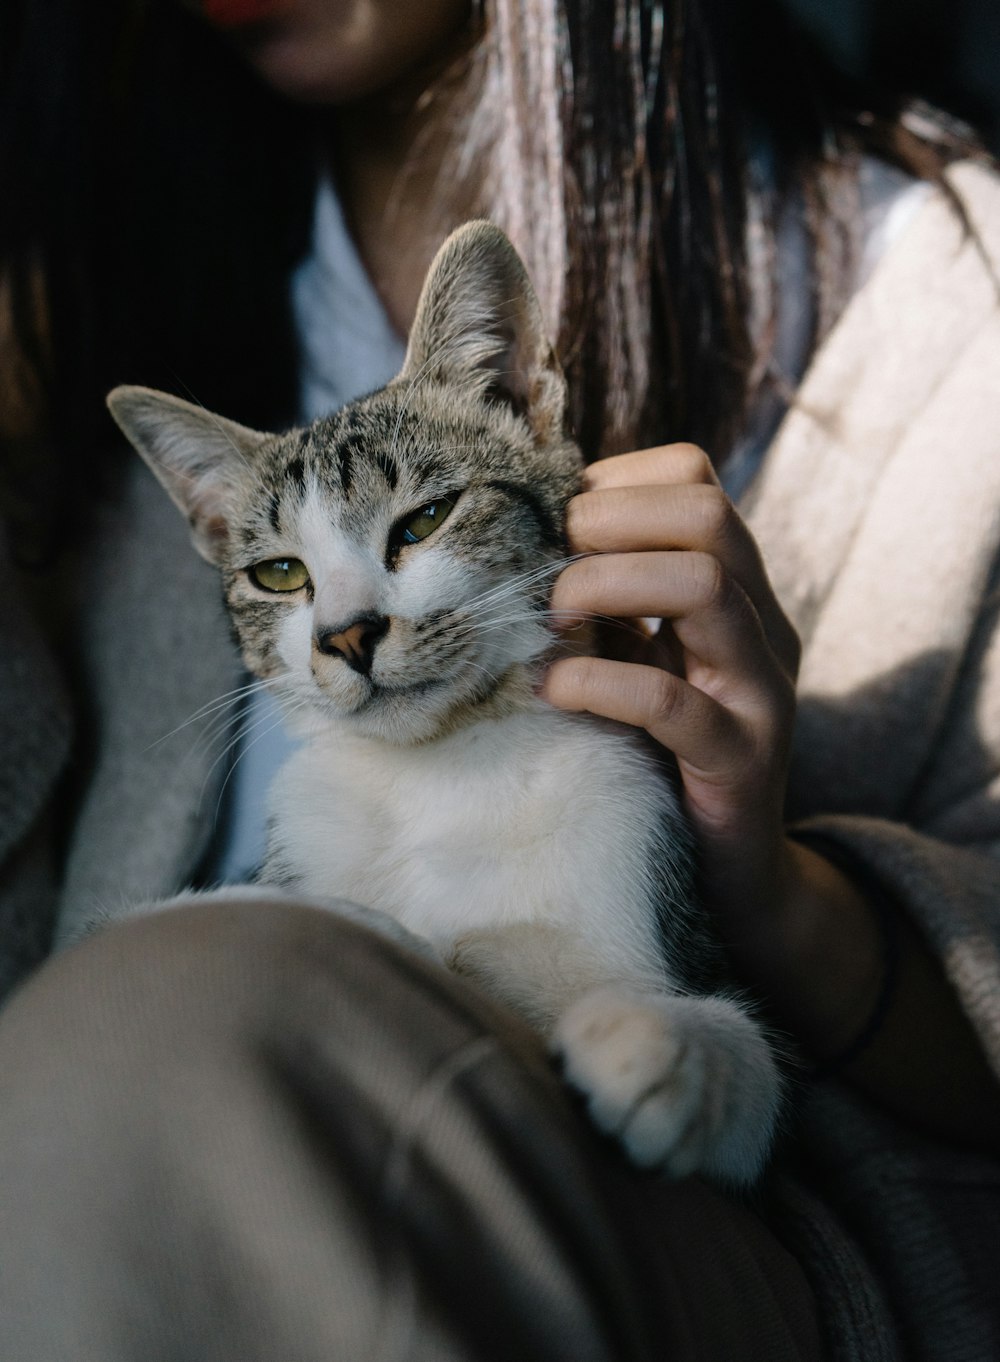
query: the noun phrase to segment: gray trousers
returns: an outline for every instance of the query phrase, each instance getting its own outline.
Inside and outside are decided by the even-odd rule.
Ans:
[[[229,903],[180,908],[113,927],[43,966],[0,1013],[0,1356],[7,1362],[437,1362],[500,1358],[514,1362],[625,1362],[676,1359],[812,1359],[820,1356],[813,1297],[797,1265],[753,1211],[696,1180],[673,1184],[636,1172],[592,1129],[531,1031],[458,980],[357,926],[316,910],[287,905]]]

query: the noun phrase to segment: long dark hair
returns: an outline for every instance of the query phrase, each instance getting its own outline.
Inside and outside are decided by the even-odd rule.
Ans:
[[[858,175],[862,156],[873,153],[913,176],[941,182],[949,160],[978,152],[969,130],[892,92],[865,89],[826,63],[777,2],[715,0],[484,0],[486,35],[478,49],[479,143],[496,172],[484,206],[509,232],[531,266],[568,372],[576,429],[588,457],[680,438],[700,443],[721,464],[731,449],[761,388],[789,381],[770,364],[774,316],[753,317],[768,283],[756,276],[773,256],[775,222],[787,210],[800,213],[811,250],[813,344],[824,336],[851,292],[858,253]],[[751,270],[748,258],[749,213],[763,246]],[[765,182],[751,183],[750,169],[765,158],[772,169]]]
[[[773,4],[735,5],[713,0],[482,0],[474,87],[488,94],[470,105],[459,138],[480,138],[491,171],[477,188],[485,207],[509,228],[532,268],[568,368],[578,434],[590,456],[670,438],[693,439],[723,458],[767,372],[767,335],[753,334],[747,248],[748,154],[756,139],[768,140],[777,171],[764,219],[794,186],[810,223],[819,332],[830,323],[850,284],[849,184],[861,151],[872,150],[919,176],[934,178],[969,142],[939,121],[908,129],[901,101],[856,89],[826,67]],[[0,10],[0,437],[5,444],[0,480],[21,493],[39,467],[47,470],[29,511],[75,508],[98,468],[112,467],[114,442],[101,399],[114,382],[135,381],[180,391],[249,424],[267,425],[294,417],[297,353],[288,310],[288,274],[307,245],[320,116],[275,97],[205,27],[170,0],[111,0],[89,7],[72,0],[8,0]]]
[[[116,443],[102,402],[109,385],[128,379],[188,392],[200,401],[259,424],[293,417],[296,356],[283,281],[306,245],[313,178],[311,124],[299,109],[269,94],[196,20],[174,4],[118,0],[92,7],[69,0],[18,0],[0,7],[0,333],[3,338],[0,423],[5,468],[16,465],[20,492],[41,510],[73,510],[114,458]],[[44,487],[31,489],[32,474],[44,469]]]

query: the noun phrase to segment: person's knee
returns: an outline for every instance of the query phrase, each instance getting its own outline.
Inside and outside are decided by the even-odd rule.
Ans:
[[[484,1034],[502,1033],[521,1055],[539,1054],[539,1043],[516,1020],[444,970],[363,926],[315,908],[255,894],[252,898],[196,899],[107,928],[48,962],[14,996],[0,1017],[0,1068],[11,1081],[55,1094],[68,1087],[80,1094],[83,1074],[93,1075],[92,1094],[127,1088],[147,1089],[152,1074],[165,1076],[179,1065],[240,1064],[248,1054],[298,1066],[309,1055],[319,1068],[357,1073],[359,1083],[367,1067],[391,1068],[400,1093],[456,1048]]]

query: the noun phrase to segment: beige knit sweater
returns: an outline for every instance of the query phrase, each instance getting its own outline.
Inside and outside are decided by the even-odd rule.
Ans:
[[[975,230],[965,233],[956,212],[939,197],[928,202],[853,301],[816,359],[743,507],[764,552],[777,593],[799,628],[804,647],[789,816],[842,845],[909,912],[958,992],[994,1070],[1000,1076],[1000,224],[1000,184],[984,169],[964,164],[951,177]],[[817,1084],[803,1095],[802,1171],[826,1206],[783,1185],[803,1236],[797,1247],[816,1276],[835,1356],[1000,1359],[1000,1310],[989,1311],[1000,1266],[1000,1168],[919,1139],[837,1084]]]
[[[801,700],[788,813],[847,848],[906,910],[942,962],[1000,1076],[1000,513],[1000,185],[985,169],[964,164],[952,176],[975,231],[969,235],[944,199],[930,197],[851,303],[815,360],[742,508],[763,548],[773,583],[804,638]],[[59,668],[11,590],[0,595],[0,992],[37,957],[58,880],[63,930],[78,918],[177,890],[204,852],[215,802],[210,749],[156,740],[239,680],[210,570],[190,553],[181,520],[137,462],[119,500],[104,507],[92,536],[60,582],[42,583],[43,594],[58,594],[73,641],[91,748],[78,743],[70,778],[78,809],[64,852],[47,832],[52,793],[66,776],[72,719]],[[797,1168],[775,1178],[771,1211],[813,1276],[834,1356],[874,1362],[900,1356],[954,1360],[1000,1358],[1000,1316],[987,1312],[999,1256],[992,1240],[1000,1222],[1000,1170],[990,1163],[924,1142],[835,1083],[816,1083],[801,1093],[802,1129],[790,1152]]]

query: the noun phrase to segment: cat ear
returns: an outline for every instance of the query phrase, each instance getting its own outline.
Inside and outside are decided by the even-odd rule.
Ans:
[[[236,491],[244,480],[253,453],[268,437],[178,398],[139,386],[118,386],[109,395],[106,402],[117,424],[189,521],[195,548],[210,562],[217,565],[226,539]]]
[[[490,222],[474,221],[451,233],[433,260],[421,292],[400,381],[414,384],[423,380],[470,385],[482,395],[501,399],[526,418],[541,443],[560,438],[563,431],[566,401],[565,380],[546,333],[538,300],[522,261],[504,233]]]

